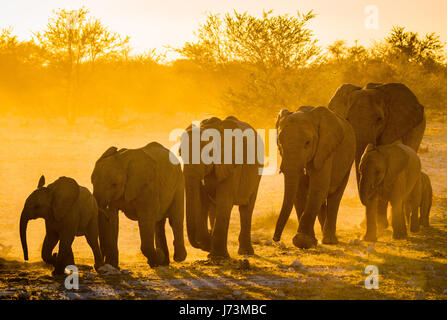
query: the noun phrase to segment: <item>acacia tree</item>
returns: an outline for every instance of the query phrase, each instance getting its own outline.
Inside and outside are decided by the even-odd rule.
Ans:
[[[385,38],[386,43],[388,44],[390,48],[389,53],[407,62],[415,62],[424,65],[429,65],[435,63],[441,63],[444,57],[443,52],[443,48],[444,46],[440,40],[440,36],[435,33],[430,33],[421,38],[416,32],[406,31],[404,27],[394,26],[389,36]]]
[[[129,49],[129,37],[122,38],[119,34],[109,31],[99,20],[89,16],[89,10],[82,8],[77,10],[71,10],[61,9],[54,12],[55,17],[50,19],[45,30],[35,33],[35,39],[37,43],[49,53],[48,64],[60,71],[65,81],[67,92],[67,120],[72,123],[75,119],[75,101],[81,90],[81,66],[89,66],[90,72],[94,70],[96,62],[101,59],[104,60],[127,56]],[[89,76],[87,72],[84,76]]]
[[[272,11],[264,12],[260,18],[234,11],[232,14],[228,13],[223,17],[217,14],[210,14],[205,22],[196,33],[197,41],[185,44],[183,48],[176,50],[183,56],[196,62],[204,68],[215,70],[230,69],[237,69],[238,75],[242,82],[238,87],[234,86],[225,96],[224,102],[234,109],[246,108],[247,114],[260,114],[267,109],[275,109],[294,104],[301,88],[298,86],[297,77],[303,68],[319,61],[320,55],[320,49],[311,31],[307,26],[310,20],[316,16],[312,11],[305,14],[298,12],[296,16],[284,15],[273,15]]]

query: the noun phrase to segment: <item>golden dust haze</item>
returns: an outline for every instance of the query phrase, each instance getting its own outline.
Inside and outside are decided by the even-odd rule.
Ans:
[[[194,0],[189,1],[171,0],[164,1],[142,0],[129,0],[124,3],[120,0],[56,0],[36,1],[19,0],[17,1],[2,1],[0,13],[0,27],[14,26],[15,32],[23,39],[30,38],[30,31],[42,28],[54,9],[61,8],[77,9],[82,6],[90,9],[93,15],[99,18],[114,30],[132,36],[132,44],[136,51],[140,53],[151,48],[161,48],[165,46],[180,46],[186,41],[194,40],[193,33],[204,18],[207,13],[223,13],[235,10],[260,16],[263,9],[272,9],[279,14],[294,14],[297,10],[304,11],[314,10],[319,14],[312,26],[318,38],[325,46],[338,39],[345,39],[352,43],[356,40],[368,45],[370,40],[383,37],[393,25],[403,25],[412,30],[424,33],[437,30],[446,42],[447,21],[442,16],[447,10],[447,3],[442,0],[413,1],[399,0],[395,1],[377,0],[371,1],[361,0],[357,1],[345,0],[334,1],[328,0],[280,0],[276,1],[260,0],[252,0],[238,1],[234,0],[220,1]],[[366,5],[376,5],[380,11],[380,24],[378,30],[365,30],[364,25],[364,10]]]
[[[325,106],[337,88],[344,82],[362,86],[370,82],[384,83],[399,82],[406,84],[425,107],[428,125],[421,147],[423,168],[432,178],[435,200],[432,212],[435,231],[430,239],[425,233],[413,236],[417,244],[430,245],[433,250],[417,249],[413,243],[408,242],[386,246],[392,241],[390,232],[381,235],[383,241],[376,246],[377,255],[369,254],[365,248],[350,245],[349,241],[363,235],[359,225],[364,216],[364,209],[359,200],[353,171],[341,204],[337,227],[340,244],[337,248],[321,247],[306,255],[292,246],[291,240],[297,228],[296,214],[292,214],[283,236],[285,245],[292,254],[282,254],[270,243],[283,196],[283,177],[279,173],[262,178],[253,217],[253,235],[257,256],[249,262],[262,268],[254,268],[254,273],[279,279],[277,285],[259,284],[260,288],[247,289],[248,298],[274,298],[279,289],[296,298],[382,298],[416,298],[422,287],[427,298],[444,297],[445,282],[433,277],[434,284],[430,288],[428,275],[410,290],[400,290],[411,279],[403,275],[387,278],[387,286],[376,292],[358,289],[365,263],[383,264],[393,268],[402,265],[422,270],[427,255],[446,280],[447,249],[445,244],[447,197],[445,182],[447,178],[447,132],[445,124],[447,97],[447,68],[444,44],[447,40],[447,0],[408,1],[362,0],[249,0],[245,1],[179,0],[88,0],[0,1],[0,257],[23,262],[18,229],[20,214],[27,196],[35,189],[42,173],[50,183],[61,176],[73,177],[78,183],[92,189],[90,178],[96,159],[110,146],[136,148],[155,140],[168,147],[174,144],[168,137],[172,129],[187,127],[193,121],[212,116],[224,117],[234,115],[260,129],[274,128],[277,113],[284,108],[294,110],[303,105]],[[138,224],[121,215],[119,243],[122,267],[161,281],[162,277],[148,267],[140,248]],[[188,246],[188,258],[184,264],[191,278],[212,277],[238,278],[231,268],[222,269],[194,264],[197,259],[206,259],[206,253]],[[41,263],[40,252],[45,231],[43,221],[31,221],[28,230],[30,262],[28,271],[41,275],[49,272]],[[290,265],[298,255],[301,262],[314,268],[307,283],[301,283],[304,291],[287,290],[291,278],[302,281],[288,269],[278,269],[278,265]],[[84,239],[78,238],[74,244],[74,255],[81,264],[93,265],[92,254]],[[235,208],[229,231],[229,254],[237,257],[239,217]],[[367,29],[365,8],[368,4],[378,8],[378,29]],[[221,298],[233,292],[234,288],[227,283],[222,284]],[[200,290],[180,298],[203,298]],[[178,277],[179,264],[174,264],[173,273],[165,277]],[[327,286],[318,285],[321,276],[330,279]],[[341,273],[350,286],[340,287]],[[172,254],[172,237],[169,230],[168,242]],[[229,24],[237,31],[228,36]],[[317,238],[321,239],[320,229],[315,227]],[[1,279],[3,273],[0,277],[0,290],[6,288]]]

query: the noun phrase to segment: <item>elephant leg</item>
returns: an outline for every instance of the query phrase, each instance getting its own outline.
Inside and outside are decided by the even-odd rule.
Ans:
[[[108,220],[104,214],[99,214],[98,219],[99,235],[100,245],[100,249],[105,259],[105,263],[111,265],[116,268],[119,268],[118,236],[119,228],[119,219],[118,210],[114,210],[110,215]]]
[[[74,240],[74,232],[64,231],[60,239],[58,253],[57,255],[55,268],[52,274],[59,275],[63,275],[67,265],[74,265],[74,259],[72,249],[71,247]]]
[[[350,172],[348,172],[343,181],[335,192],[329,195],[327,201],[327,208],[326,219],[324,224],[323,233],[323,238],[322,243],[327,244],[337,244],[338,240],[336,236],[336,225],[339,208],[340,203],[348,181]]]
[[[198,230],[201,230],[197,236],[198,238],[198,242],[202,250],[206,251],[210,251],[211,247],[211,233],[209,232],[208,225],[209,214],[211,206],[210,200],[208,195],[205,189],[201,189],[201,208],[200,217],[197,221],[198,224],[200,224]]]
[[[391,202],[392,210],[392,216],[393,238],[396,239],[402,239],[407,237],[407,232],[405,223],[405,219],[403,211],[403,203],[400,199],[395,201]]]
[[[227,246],[227,241],[229,224],[233,202],[232,194],[233,190],[231,183],[233,179],[227,179],[218,186],[216,193],[216,218],[215,223],[212,234],[211,243],[211,251],[209,255],[211,257],[221,257],[225,258],[229,257]]]
[[[411,207],[409,202],[408,201],[403,203],[403,207],[404,215],[406,220],[406,224],[410,225],[411,223]]]
[[[317,240],[315,237],[314,226],[316,218],[318,214],[321,210],[325,196],[324,192],[317,191],[314,193],[309,195],[307,203],[306,208],[300,221],[299,224],[297,235],[294,235],[293,242],[296,247],[305,249],[310,248],[317,245]]]
[[[155,223],[155,242],[157,250],[161,250],[163,252],[164,256],[164,261],[161,262],[160,265],[169,265],[170,261],[169,256],[169,250],[167,244],[166,236],[165,231],[165,226],[166,220],[165,218]]]
[[[326,201],[322,206],[320,211],[318,214],[318,220],[320,224],[321,232],[324,233],[324,227],[327,217],[327,212],[328,208],[327,203]]]
[[[210,227],[210,230],[212,230],[214,226],[215,222],[216,208],[214,204],[210,204],[209,206],[208,215]]]
[[[429,217],[431,206],[429,202],[430,201],[422,201],[420,208],[420,220],[419,222],[421,226],[425,227],[429,227]]]
[[[70,265],[75,265],[74,255],[72,249],[70,245],[70,250],[66,260],[64,264],[67,266]]]
[[[141,250],[147,259],[149,264],[153,268],[159,266],[165,259],[163,251],[159,249],[156,250],[154,245],[155,235],[155,221],[147,216],[151,216],[147,214],[139,214],[140,219],[139,217],[138,221],[140,233],[141,246]]]
[[[420,232],[419,231],[420,228],[419,223],[419,208],[417,204],[413,203],[412,202],[410,207],[411,209],[410,227],[410,231],[414,233]]]
[[[327,197],[330,183],[329,179],[332,167],[332,159],[328,159],[322,169],[316,172],[310,177],[309,191],[304,212],[300,220],[297,235],[293,238],[293,242],[296,247],[305,249],[310,248],[316,245],[318,241],[315,237],[314,226],[317,215],[320,213],[323,204]]]
[[[100,249],[98,241],[98,232],[97,221],[96,220],[92,221],[91,221],[88,227],[85,237],[89,246],[91,247],[94,257],[95,262],[94,266],[96,271],[97,269],[104,265],[104,258]]]
[[[184,240],[184,192],[183,188],[178,188],[177,192],[172,203],[168,214],[169,218],[169,222],[173,231],[174,239],[173,246],[174,244],[174,261],[181,262],[185,260],[187,255]]]
[[[51,265],[55,266],[56,264],[56,259],[57,255],[52,253],[59,240],[57,233],[53,232],[49,232],[47,231],[42,247],[41,256],[44,262]]]
[[[380,197],[378,198],[377,211],[377,226],[380,230],[384,230],[388,228],[389,224],[388,222],[387,213],[388,201]]]
[[[240,218],[240,228],[241,226],[239,237],[239,246],[238,255],[254,255],[254,250],[251,243],[251,230],[252,216],[257,195],[257,190],[250,198],[248,205],[243,205],[239,206]]]
[[[366,206],[366,233],[363,239],[366,241],[371,242],[376,242],[377,240],[377,214],[378,196],[374,196],[372,200]]]

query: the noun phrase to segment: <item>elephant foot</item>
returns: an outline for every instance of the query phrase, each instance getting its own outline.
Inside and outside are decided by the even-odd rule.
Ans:
[[[65,276],[65,266],[63,269],[59,268],[55,268],[52,272],[52,276],[56,277],[60,277]]]
[[[406,230],[393,230],[393,239],[394,239],[398,240],[407,238],[407,234]]]
[[[185,247],[177,249],[176,249],[174,253],[174,261],[179,262],[181,262],[185,260],[187,256],[187,253]]]
[[[250,245],[246,245],[244,246],[240,245],[239,247],[238,254],[241,255],[254,255],[254,250],[251,244]]]
[[[324,235],[322,241],[323,244],[333,245],[338,244],[338,239],[335,234],[331,234],[327,235]]]
[[[389,223],[387,218],[386,217],[381,219],[379,217],[377,223],[377,228],[380,230],[385,230],[389,227]]]
[[[364,241],[369,242],[377,242],[377,238],[376,234],[370,233],[366,233],[366,234],[363,238]]]
[[[48,258],[44,258],[44,262],[49,265],[53,265],[51,266],[56,267],[57,255],[55,252],[54,254],[53,254]]]
[[[416,233],[419,232],[420,228],[420,224],[419,221],[420,219],[416,216],[412,216],[410,222],[410,230],[412,233]]]
[[[159,266],[168,266],[170,263],[169,256],[166,256],[165,254],[164,258],[165,256],[164,260],[159,263]]]
[[[225,250],[226,251],[213,251],[208,254],[208,258],[212,260],[216,260],[229,259],[230,257],[229,252]]]
[[[96,263],[94,264],[94,268],[97,273],[100,273],[100,271],[98,271],[101,267],[105,265],[104,261],[103,263]]]
[[[158,249],[156,249],[155,252],[155,256],[153,257],[148,258],[148,263],[151,268],[154,268],[161,265],[165,265],[166,259],[164,254],[162,250]],[[169,266],[169,263],[168,264]]]
[[[280,241],[282,233],[276,232],[275,233],[273,237],[273,241],[278,242]]]
[[[105,264],[108,264],[114,267],[115,269],[120,270],[118,263],[118,259],[114,258],[108,258],[106,255],[105,260]]]
[[[207,252],[211,252],[211,240],[210,238],[208,239],[199,241],[198,244],[198,248],[202,250]]]
[[[363,229],[366,229],[367,225],[366,223],[366,219],[363,219],[360,224],[359,226]]]
[[[308,235],[304,233],[300,232],[296,234],[293,239],[293,244],[297,247],[303,249],[308,249],[316,246],[318,242],[316,238]]]

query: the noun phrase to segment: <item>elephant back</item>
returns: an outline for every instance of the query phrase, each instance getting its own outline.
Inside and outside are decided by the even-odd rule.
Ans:
[[[79,223],[76,234],[77,236],[81,236],[86,234],[87,228],[89,224],[92,219],[97,219],[98,213],[98,209],[97,202],[88,188],[81,186],[80,185],[79,196],[74,206],[75,214],[79,215]]]
[[[141,149],[155,166],[156,178],[157,179],[156,183],[159,189],[160,205],[169,203],[178,187],[184,187],[184,183],[183,176],[180,164],[173,164],[170,159],[170,157],[176,157],[173,153],[158,142],[151,142]]]

